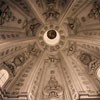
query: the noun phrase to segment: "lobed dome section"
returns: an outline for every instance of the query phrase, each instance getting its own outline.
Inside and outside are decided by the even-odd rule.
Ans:
[[[100,100],[100,0],[0,0],[0,100]]]

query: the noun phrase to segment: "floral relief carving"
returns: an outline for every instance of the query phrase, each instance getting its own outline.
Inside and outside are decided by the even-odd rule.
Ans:
[[[3,62],[3,64],[7,66],[8,70],[9,69],[13,76],[15,76],[15,65],[14,67],[13,63],[11,63]]]
[[[59,18],[59,17],[66,6],[69,2],[71,0],[43,0],[45,1],[40,0],[36,0],[36,5],[37,3],[38,7],[43,9],[44,10],[42,14],[44,17],[45,15],[45,20],[53,20],[51,19],[58,20]],[[60,10],[58,9],[61,8]]]
[[[93,5],[93,7],[90,11],[88,15],[89,18],[99,19],[100,21],[100,1],[98,0],[94,0]]]
[[[77,33],[78,30],[81,26],[81,24],[78,18],[72,18],[71,17],[67,18],[68,20],[68,24],[67,24],[70,29],[75,33]]]
[[[14,76],[16,75],[16,70],[18,67],[23,65],[27,59],[25,55],[26,53],[26,52],[22,52],[24,53],[18,55],[14,57],[12,61],[6,62],[8,61],[4,61],[3,64],[9,69],[11,74]],[[28,53],[28,50],[27,52]]]
[[[7,5],[5,1],[1,1],[0,4],[0,25],[2,25],[10,21],[15,21],[16,19],[16,18],[13,14],[9,6],[10,5]]]
[[[91,55],[90,55],[87,53],[83,53],[80,57],[81,62],[86,65],[90,65],[89,64],[92,60]]]
[[[69,47],[67,49],[67,55],[69,56],[75,53],[77,48],[77,45],[74,41],[73,43],[69,42]]]
[[[32,18],[29,28],[31,31],[33,36],[35,36],[37,34],[35,33],[38,28],[39,28],[41,24],[34,18],[33,20]]]
[[[92,74],[96,71],[100,64],[100,62],[97,60],[92,60],[94,61],[90,62],[89,67],[90,74]]]
[[[76,89],[75,90],[75,86],[73,82],[71,77],[70,76],[69,72],[67,71],[66,67],[63,67],[63,70],[66,78],[67,84],[68,86],[73,99],[74,100],[76,100],[79,96]]]
[[[28,21],[27,18],[25,21],[23,25],[23,29],[27,30],[26,31],[26,35],[28,36],[30,32],[32,36],[36,36],[36,33],[39,28],[41,25],[36,18],[32,18],[32,19]]]
[[[44,87],[43,94],[43,96],[44,100],[51,99],[58,99],[56,100],[60,99],[58,100],[63,100],[64,93],[64,89],[62,87],[58,82],[55,77],[56,76],[51,76],[49,82],[48,80],[48,84]]]
[[[33,55],[34,56],[39,56],[41,52],[41,51],[37,46],[36,44],[32,44],[34,45],[29,45],[29,49],[28,47],[29,51],[29,53]]]
[[[89,69],[89,74],[94,74],[94,73],[99,66],[100,63],[98,59],[87,53],[83,53],[82,55],[81,53],[80,60],[85,66],[86,64],[88,71]]]

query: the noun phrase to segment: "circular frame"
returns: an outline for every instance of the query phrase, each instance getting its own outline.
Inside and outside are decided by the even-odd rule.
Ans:
[[[60,36],[58,32],[55,30],[51,30],[53,29],[46,31],[44,34],[43,38],[46,43],[51,46],[54,46],[58,44],[60,40]],[[48,37],[48,33],[49,31],[49,35]],[[53,32],[54,32],[54,33],[53,34]]]

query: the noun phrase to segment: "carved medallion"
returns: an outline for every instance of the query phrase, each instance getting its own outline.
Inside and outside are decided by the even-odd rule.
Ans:
[[[86,65],[90,65],[89,64],[92,60],[91,56],[87,53],[83,53],[80,57],[81,62]]]

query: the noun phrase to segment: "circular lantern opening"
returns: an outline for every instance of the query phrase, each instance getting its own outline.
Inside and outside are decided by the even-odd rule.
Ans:
[[[60,36],[58,32],[55,30],[47,30],[49,31],[45,32],[44,37],[43,35],[44,40],[48,45],[53,46],[57,45],[58,44],[60,40]]]
[[[57,34],[58,33],[54,30],[49,30],[47,33],[47,37],[50,39],[52,39],[56,38]]]

